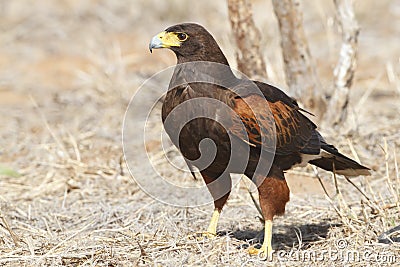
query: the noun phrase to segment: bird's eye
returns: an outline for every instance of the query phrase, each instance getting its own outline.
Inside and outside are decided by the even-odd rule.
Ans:
[[[185,41],[188,37],[188,35],[184,33],[177,33],[177,36],[180,41]]]

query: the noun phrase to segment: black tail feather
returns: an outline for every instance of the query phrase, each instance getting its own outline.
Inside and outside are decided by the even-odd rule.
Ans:
[[[370,169],[362,165],[340,153],[339,153],[337,149],[331,145],[326,144],[321,147],[324,151],[328,152],[323,157],[319,159],[311,160],[309,163],[328,171],[334,171],[338,174],[347,176],[370,175]]]

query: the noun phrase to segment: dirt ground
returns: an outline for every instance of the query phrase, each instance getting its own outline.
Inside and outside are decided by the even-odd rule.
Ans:
[[[354,187],[342,177],[338,177],[336,187],[334,176],[320,170],[318,175],[326,186],[330,199],[324,192],[312,167],[298,168],[286,174],[292,194],[285,216],[275,218],[273,234],[273,247],[277,252],[272,262],[249,256],[245,248],[262,242],[262,225],[257,211],[247,191],[250,181],[235,175],[236,185],[221,216],[219,227],[220,234],[215,240],[200,240],[192,235],[206,230],[213,209],[212,204],[195,207],[175,207],[161,202],[145,193],[130,175],[123,157],[122,130],[124,115],[131,98],[146,79],[167,67],[175,64],[174,54],[165,50],[149,53],[148,44],[152,36],[173,24],[188,21],[201,23],[212,32],[231,63],[235,67],[234,45],[229,26],[225,1],[181,1],[43,0],[0,1],[0,266],[263,266],[267,265],[296,266],[307,265],[328,266],[400,266],[400,232],[386,233],[400,224],[400,178],[398,167],[400,160],[400,0],[354,1],[361,29],[357,70],[351,94],[351,117],[356,129],[348,134],[328,129],[321,129],[327,140],[345,153],[373,169],[372,176],[353,179]],[[332,71],[337,60],[340,42],[332,1],[303,1],[305,28],[323,88],[328,93],[332,88]],[[269,1],[255,0],[254,15],[257,26],[261,29],[270,82],[286,89],[277,24]],[[146,142],[149,155],[166,178],[179,184],[202,186],[202,180],[193,180],[189,174],[176,171],[161,155],[162,151],[159,135],[161,128],[158,105],[148,120],[152,126]],[[165,91],[165,81],[156,80],[153,84],[156,89],[148,92],[149,96]],[[174,198],[174,192],[160,188],[157,193],[161,196]],[[183,159],[170,147],[169,154],[179,164]],[[135,154],[137,146],[123,148]],[[129,122],[130,127],[135,127],[135,122]],[[182,199],[183,206],[190,203]]]

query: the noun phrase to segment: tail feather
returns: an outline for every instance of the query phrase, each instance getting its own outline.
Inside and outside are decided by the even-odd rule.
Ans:
[[[334,171],[338,174],[348,176],[370,175],[370,169],[362,165],[340,153],[339,153],[337,149],[331,145],[326,144],[321,147],[326,152],[321,154],[322,156],[321,158],[308,161],[312,164],[328,171]]]

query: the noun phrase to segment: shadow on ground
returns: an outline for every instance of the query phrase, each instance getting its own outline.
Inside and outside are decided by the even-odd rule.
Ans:
[[[340,224],[331,224],[328,220],[324,220],[319,223],[301,224],[296,223],[285,225],[278,225],[274,226],[273,237],[273,248],[276,250],[280,250],[299,246],[299,239],[301,239],[302,247],[303,249],[307,249],[315,242],[325,239],[330,228],[340,226]],[[230,236],[239,240],[248,242],[249,246],[252,245],[261,246],[264,236],[264,231],[248,230],[237,230],[229,233],[225,232],[219,232],[219,235],[224,235],[229,234]],[[246,245],[242,246],[246,248]]]

